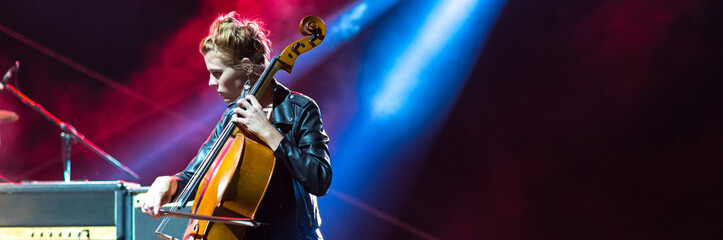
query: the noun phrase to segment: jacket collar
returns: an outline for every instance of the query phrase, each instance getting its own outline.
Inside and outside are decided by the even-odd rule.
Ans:
[[[273,83],[274,85],[274,105],[272,113],[272,117],[271,121],[273,125],[280,124],[293,124],[294,120],[294,115],[292,111],[289,97],[291,94],[289,89],[277,81],[275,79]]]

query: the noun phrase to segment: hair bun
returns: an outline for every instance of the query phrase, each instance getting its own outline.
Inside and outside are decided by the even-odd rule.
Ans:
[[[208,36],[202,40],[199,48],[202,54],[206,55],[210,51],[216,51],[220,53],[221,60],[226,64],[237,69],[242,69],[241,62],[242,58],[249,58],[252,63],[259,65],[266,65],[270,56],[270,41],[261,21],[243,18],[237,12],[230,12],[224,15],[219,15],[210,27]]]

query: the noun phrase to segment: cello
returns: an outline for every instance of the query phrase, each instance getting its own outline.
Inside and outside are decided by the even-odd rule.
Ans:
[[[171,216],[190,219],[182,239],[241,239],[247,227],[257,227],[263,224],[253,219],[267,189],[274,170],[275,158],[271,149],[263,140],[243,127],[229,121],[224,127],[219,137],[201,163],[193,176],[171,204],[171,210],[159,210],[164,217],[154,234],[163,239],[175,239],[165,231]],[[248,93],[259,99],[280,69],[290,73],[298,56],[316,47],[325,39],[326,27],[323,20],[315,16],[306,16],[300,21],[299,30],[305,37],[298,39],[285,47],[281,54],[273,58]],[[196,193],[189,214],[179,210],[186,206],[191,199],[192,193]],[[247,94],[241,94],[241,98]]]

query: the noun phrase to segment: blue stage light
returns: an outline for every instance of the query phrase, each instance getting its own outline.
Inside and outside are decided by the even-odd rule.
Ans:
[[[428,1],[401,1],[369,26],[373,30],[363,33],[372,35],[371,40],[366,44],[359,75],[356,81],[358,101],[352,105],[360,106],[353,119],[335,140],[337,145],[332,153],[334,174],[332,189],[383,210],[392,217],[406,199],[406,194],[417,178],[417,170],[424,162],[426,152],[444,124],[474,66],[488,34],[506,1],[500,0],[432,0]],[[352,212],[339,214],[340,209],[348,209],[350,203],[322,197],[321,202],[325,219],[327,223],[326,230],[338,227],[364,224],[361,219],[370,213]],[[330,231],[332,238],[343,238],[348,232]],[[477,108],[469,111],[483,111]],[[384,228],[376,231],[384,233]]]

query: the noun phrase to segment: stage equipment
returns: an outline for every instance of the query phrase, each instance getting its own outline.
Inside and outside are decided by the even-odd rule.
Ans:
[[[136,179],[139,178],[137,174],[88,140],[71,125],[62,121],[44,109],[41,105],[36,103],[7,82],[8,79],[12,77],[19,67],[19,62],[16,61],[15,65],[5,74],[1,83],[2,85],[2,89],[8,88],[12,94],[21,100],[21,101],[35,110],[61,129],[61,132],[64,168],[63,174],[65,182],[70,182],[70,174],[71,166],[70,161],[71,147],[75,142],[80,142],[97,154],[112,164],[117,168]]]
[[[127,234],[131,229],[131,196],[127,189],[132,188],[139,188],[138,184],[119,181],[108,181],[106,182],[48,182],[4,183],[0,184],[0,238],[5,239],[130,239]]]
[[[161,222],[141,212],[140,203],[148,188],[139,186],[138,184],[120,181],[82,182],[31,182],[11,184],[5,183],[0,183],[0,239],[16,239],[20,240],[43,239],[71,239],[158,240],[153,230]],[[168,230],[182,234],[188,222],[186,219],[174,218],[169,221]],[[190,206],[179,210],[189,212]],[[172,205],[166,205],[161,209],[170,209]]]

